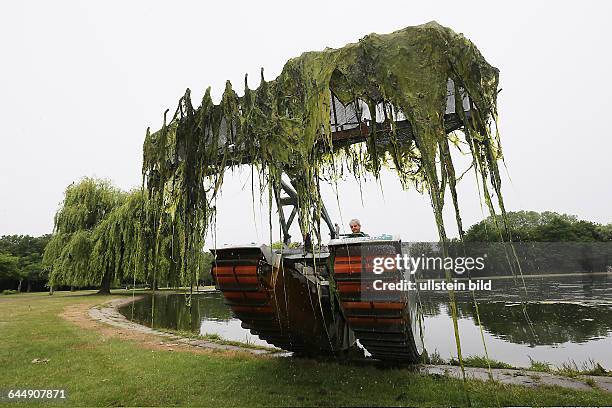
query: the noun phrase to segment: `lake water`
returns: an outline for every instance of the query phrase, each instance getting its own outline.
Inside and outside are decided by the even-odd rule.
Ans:
[[[489,357],[518,366],[528,366],[531,359],[549,362],[556,365],[573,360],[579,365],[592,359],[608,369],[612,369],[612,274],[600,275],[561,276],[526,278],[524,284],[508,279],[493,280],[491,292],[475,292],[482,331]],[[185,296],[180,294],[157,294],[154,301],[151,295],[121,310],[125,316],[149,326],[191,331],[200,334],[214,333],[226,339],[262,345],[268,344],[240,326],[240,321],[233,318],[220,293],[212,292],[192,296],[193,308],[185,307]],[[424,291],[421,295],[424,319],[424,343],[429,353],[438,352],[443,359],[457,356],[447,294]],[[484,355],[484,348],[475,308],[469,293],[458,293],[459,329],[463,356]],[[153,316],[150,314],[155,303]]]

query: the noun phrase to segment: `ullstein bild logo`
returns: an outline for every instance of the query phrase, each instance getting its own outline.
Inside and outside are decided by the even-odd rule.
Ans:
[[[373,283],[373,289],[376,291],[387,291],[391,292],[396,291],[414,291],[418,289],[420,291],[467,291],[492,291],[492,283],[490,279],[488,280],[479,279],[462,282],[455,280],[451,282],[429,279],[425,281],[414,282],[407,280],[403,280],[396,282],[384,282],[381,280],[375,280]]]
[[[418,257],[411,257],[405,254],[403,255],[398,254],[394,257],[379,257],[373,258],[373,273],[379,275],[390,270],[403,270],[415,275],[417,270],[452,270],[457,274],[461,275],[467,271],[475,270],[480,271],[484,269],[485,265],[484,261],[486,257],[430,257],[425,255]]]

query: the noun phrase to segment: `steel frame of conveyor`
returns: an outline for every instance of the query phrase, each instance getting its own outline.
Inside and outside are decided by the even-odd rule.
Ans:
[[[281,179],[280,189],[275,189],[275,199],[279,215],[280,222],[283,235],[283,243],[287,246],[291,241],[291,236],[289,230],[299,210],[298,203],[298,196],[296,191],[291,184]],[[321,217],[326,224],[329,230],[331,239],[337,238],[337,233],[335,225],[333,224],[324,204],[320,201],[321,211]],[[291,212],[288,219],[285,218],[284,207],[291,207]],[[288,194],[283,197],[282,193]],[[316,208],[312,211],[317,211]]]

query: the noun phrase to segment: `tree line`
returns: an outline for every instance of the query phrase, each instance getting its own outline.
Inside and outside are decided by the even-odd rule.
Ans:
[[[70,287],[76,288],[97,287],[100,293],[109,294],[111,287],[122,285],[143,284],[150,287],[176,287],[186,282],[181,275],[184,245],[173,238],[172,228],[168,213],[155,210],[152,201],[147,199],[147,192],[139,189],[127,192],[121,191],[106,180],[86,178],[66,188],[63,203],[55,215],[53,233],[42,240],[42,246],[37,254],[37,270],[43,271],[47,288]],[[34,267],[24,268],[21,255],[0,247],[0,280],[10,280],[19,278]],[[204,253],[203,249],[193,257],[198,260],[194,283],[211,283],[210,270],[212,255]]]
[[[12,290],[21,291],[44,290],[48,277],[48,273],[43,265],[42,260],[45,248],[51,237],[50,233],[39,237],[34,237],[27,235],[9,235],[0,237],[0,290]]]
[[[19,291],[40,290],[47,288],[71,287],[75,288],[96,287],[103,293],[110,293],[111,286],[139,284],[157,288],[167,286],[176,287],[187,283],[211,283],[210,269],[213,259],[212,254],[201,252],[187,255],[185,242],[180,242],[172,228],[182,228],[172,221],[173,211],[158,211],[159,206],[147,198],[147,192],[139,189],[127,192],[121,191],[106,180],[84,178],[66,188],[63,203],[55,215],[53,233],[39,237],[11,235],[0,237],[0,289],[15,289]],[[551,212],[518,211],[507,213],[508,228],[501,228],[503,221],[500,216],[487,218],[471,226],[465,233],[464,242],[498,242],[511,240],[515,242],[612,242],[612,224],[603,225],[578,219],[576,216]],[[196,275],[192,277],[184,276],[183,263],[188,255],[197,260]]]
[[[532,211],[507,212],[507,219],[508,229],[504,228],[504,221],[501,215],[488,217],[470,227],[464,236],[464,241],[473,242],[506,242],[510,241],[517,242],[612,242],[612,223],[605,225],[579,219],[575,216],[547,211],[540,213]]]

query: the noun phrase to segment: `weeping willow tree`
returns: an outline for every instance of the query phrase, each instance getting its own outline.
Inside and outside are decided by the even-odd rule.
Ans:
[[[171,233],[165,227],[159,230],[159,242],[157,257],[153,252],[154,246],[149,245],[153,240],[154,235],[146,221],[147,211],[153,202],[147,199],[146,193],[139,189],[126,194],[122,203],[110,212],[108,216],[97,225],[92,234],[93,246],[89,263],[90,272],[96,276],[103,276],[102,285],[105,291],[110,288],[108,280],[117,281],[127,278],[131,278],[136,282],[148,282],[154,289],[162,285],[178,286],[179,282],[176,271],[181,269],[181,259],[178,255],[179,251]],[[163,225],[168,226],[169,222]]]
[[[100,294],[108,294],[113,283],[130,278],[134,281],[150,283],[154,287],[179,284],[177,271],[181,271],[181,260],[177,243],[168,229],[170,225],[167,221],[158,231],[151,231],[145,215],[154,211],[148,209],[153,203],[141,189],[125,193],[112,186],[108,181],[85,178],[78,183],[71,184],[66,190],[63,205],[56,214],[54,232],[50,241],[46,247],[43,261],[50,271],[48,286],[66,285],[75,286],[100,286]],[[154,236],[160,240],[155,247],[151,245]],[[153,253],[153,248],[157,248],[157,254]]]
[[[50,271],[48,285],[52,288],[58,285],[82,286],[95,285],[101,287],[100,292],[108,292],[110,288],[111,276],[111,269],[102,271],[90,267],[91,256],[95,246],[94,236],[96,227],[109,216],[114,209],[122,204],[125,200],[124,194],[112,186],[108,181],[85,178],[79,182],[71,184],[66,190],[63,204],[55,217],[54,233],[45,250],[43,261]]]
[[[179,279],[186,284],[192,282],[201,248],[214,216],[214,203],[227,169],[246,163],[256,168],[263,194],[267,193],[271,203],[273,193],[279,191],[283,173],[291,179],[297,192],[299,226],[303,233],[314,230],[320,221],[320,213],[311,209],[321,207],[320,180],[335,180],[347,171],[358,177],[368,174],[378,177],[383,166],[395,171],[404,188],[414,187],[429,195],[440,242],[447,243],[446,228],[442,216],[446,192],[450,192],[459,235],[464,236],[456,187],[458,180],[452,153],[457,148],[469,156],[482,197],[492,215],[505,214],[498,163],[502,154],[496,123],[497,112],[498,70],[487,62],[473,43],[464,36],[433,22],[384,35],[372,34],[342,48],[306,53],[287,62],[277,79],[266,81],[262,72],[260,86],[251,90],[245,77],[244,96],[238,96],[228,80],[220,104],[213,103],[209,87],[197,109],[192,105],[189,88],[181,99],[173,116],[168,120],[166,111],[161,129],[153,133],[148,130],[144,145],[143,177],[148,195],[155,204],[146,217],[159,232],[168,221],[183,260]],[[366,106],[370,116],[365,143],[337,147],[331,130],[333,97],[343,105]],[[445,124],[449,80],[455,85],[454,102],[462,131],[448,134]],[[397,123],[401,120],[409,121],[412,135],[409,140],[400,140]],[[461,360],[456,313],[454,309],[455,334],[459,356]],[[469,115],[463,107],[465,97],[469,98]],[[451,304],[456,306],[451,292]]]
[[[116,207],[97,225],[92,234],[92,240],[93,244],[89,261],[89,272],[95,279],[101,278],[101,292],[110,293],[111,283],[129,277],[142,282],[146,277],[145,266],[145,258],[140,254],[144,252],[142,246],[144,232],[141,228],[141,220],[144,202],[142,191],[135,191],[124,195],[121,204]]]

